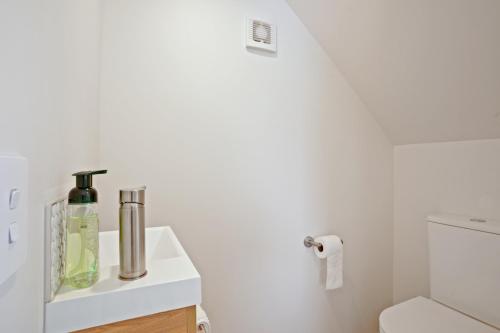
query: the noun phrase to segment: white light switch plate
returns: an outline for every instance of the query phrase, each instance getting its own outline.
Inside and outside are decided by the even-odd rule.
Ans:
[[[27,253],[27,211],[28,197],[27,193],[28,185],[28,167],[26,158],[16,156],[0,156],[0,285],[16,272],[25,261]]]

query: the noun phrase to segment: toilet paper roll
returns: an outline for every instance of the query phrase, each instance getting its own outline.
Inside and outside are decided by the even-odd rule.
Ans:
[[[323,236],[317,237],[313,240],[323,245],[321,250],[315,246],[314,251],[316,256],[321,259],[326,259],[327,263],[326,290],[330,290],[340,288],[343,284],[343,247],[342,240],[338,236],[332,235]]]

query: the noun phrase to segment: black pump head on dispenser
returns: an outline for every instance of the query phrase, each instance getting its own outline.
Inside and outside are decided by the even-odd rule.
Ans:
[[[96,171],[85,171],[74,173],[73,176],[76,176],[76,187],[69,192],[68,199],[68,204],[76,204],[97,203],[97,192],[92,186],[92,176],[98,174],[106,174],[108,170],[98,170]]]

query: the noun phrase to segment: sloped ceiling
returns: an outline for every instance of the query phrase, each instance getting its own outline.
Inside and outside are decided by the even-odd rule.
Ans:
[[[401,144],[493,138],[500,138],[500,0],[287,0],[291,7],[325,49],[395,144]]]

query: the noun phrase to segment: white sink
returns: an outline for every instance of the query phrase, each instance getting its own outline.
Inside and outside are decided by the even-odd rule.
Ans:
[[[119,267],[119,258],[118,231],[100,232],[100,277],[97,283],[90,288],[82,289],[75,289],[63,285],[53,300],[45,305],[45,332],[66,332],[83,329],[185,307],[201,303],[201,281],[200,276],[170,227],[146,228],[146,267],[148,272],[146,276],[140,279],[131,281],[123,281],[118,279]]]

